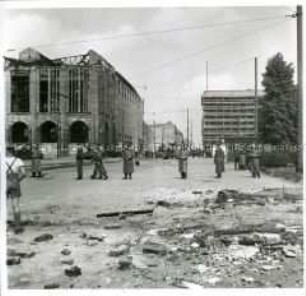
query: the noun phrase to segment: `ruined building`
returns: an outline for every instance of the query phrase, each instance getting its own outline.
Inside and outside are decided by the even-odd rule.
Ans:
[[[20,52],[18,59],[5,57],[6,103],[6,142],[15,145],[26,145],[39,144],[46,154],[65,155],[73,152],[78,144],[95,144],[102,145],[109,150],[120,149],[122,143],[131,142],[137,150],[143,143],[143,123],[144,103],[134,87],[107,61],[99,54],[90,49],[87,54],[54,59],[50,59],[34,49],[28,48]]]

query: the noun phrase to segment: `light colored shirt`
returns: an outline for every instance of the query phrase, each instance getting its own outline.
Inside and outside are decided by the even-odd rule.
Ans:
[[[24,162],[19,158],[12,156],[7,156],[6,159],[6,169],[7,171],[10,166],[11,168],[11,169],[14,173],[18,173],[20,175],[25,175],[25,173]]]

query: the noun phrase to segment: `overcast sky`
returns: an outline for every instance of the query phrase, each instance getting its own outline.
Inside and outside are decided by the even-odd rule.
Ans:
[[[295,11],[295,7],[269,7],[167,8],[141,8],[45,9],[10,10],[5,12],[4,31],[5,48],[21,49],[30,46],[35,48],[51,58],[85,53],[90,49],[94,49],[103,56],[134,85],[145,101],[145,120],[150,124],[155,117],[156,122],[165,122],[170,120],[177,124],[182,131],[186,134],[186,108],[189,107],[193,126],[193,137],[197,145],[201,143],[201,95],[205,88],[205,61],[209,62],[209,73],[208,78],[210,90],[239,89],[254,88],[254,57],[258,55],[260,79],[268,58],[279,52],[283,53],[286,60],[296,65],[296,20],[284,16]],[[199,29],[179,30],[155,34],[144,33],[137,36],[130,36],[139,33],[192,27]],[[14,55],[13,51],[7,54],[9,56]],[[74,41],[85,41],[78,44]]]

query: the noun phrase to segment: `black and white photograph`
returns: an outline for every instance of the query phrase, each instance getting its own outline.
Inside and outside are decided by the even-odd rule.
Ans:
[[[204,293],[209,289],[279,289],[294,288],[298,294],[304,289],[303,194],[303,17],[305,6],[292,0],[292,5],[270,5],[235,6],[226,3],[222,6],[186,5],[179,2],[177,6],[142,5],[86,6],[60,5],[40,6],[38,1],[4,1],[2,25],[3,98],[1,102],[4,146],[1,157],[5,187],[1,207],[5,207],[5,241],[0,245],[6,248],[4,267],[8,290],[22,290],[81,289],[185,289]]]

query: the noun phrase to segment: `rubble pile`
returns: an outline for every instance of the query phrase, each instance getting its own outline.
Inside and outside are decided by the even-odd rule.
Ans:
[[[280,287],[287,286],[296,287],[302,285],[303,232],[301,213],[291,210],[300,206],[296,197],[285,198],[279,191],[241,192],[235,190],[205,191],[198,189],[182,193],[171,191],[170,198],[158,196],[153,202],[154,206],[153,215],[128,213],[123,220],[121,215],[104,216],[98,220],[100,224],[95,226],[95,230],[87,226],[75,232],[75,244],[61,244],[56,257],[63,281],[59,283],[51,280],[44,285],[44,289],[55,289],[63,286],[74,287],[76,277],[81,280],[88,277],[89,268],[97,268],[95,272],[99,277],[98,282],[105,278],[105,282],[99,282],[97,286],[116,287],[128,282],[134,287],[172,287],[200,289],[214,287]],[[18,246],[8,249],[7,265],[12,269],[24,265],[23,260],[34,260],[44,252],[44,247],[55,244],[58,239],[57,235],[51,231],[31,237],[32,246],[26,249]],[[272,208],[278,211],[277,219],[266,217],[264,213]],[[188,203],[180,201],[178,197],[187,197],[193,198]],[[81,260],[78,254],[86,254],[85,259]],[[94,258],[99,258],[99,262],[94,262]],[[166,194],[161,189],[159,194]]]

